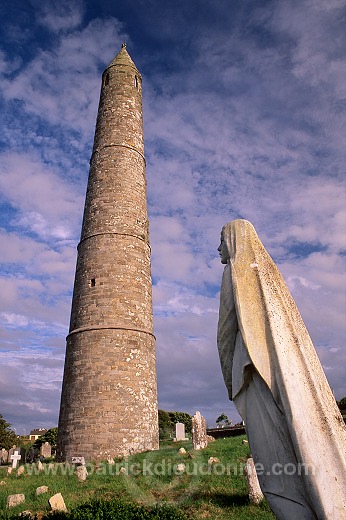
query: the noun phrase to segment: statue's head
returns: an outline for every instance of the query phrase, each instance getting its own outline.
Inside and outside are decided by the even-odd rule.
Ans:
[[[228,263],[230,259],[234,258],[236,253],[237,248],[239,252],[239,248],[244,247],[244,241],[249,235],[258,236],[253,226],[249,221],[242,219],[236,219],[225,224],[221,231],[221,240],[220,245],[218,249],[220,255],[221,263],[226,264]]]

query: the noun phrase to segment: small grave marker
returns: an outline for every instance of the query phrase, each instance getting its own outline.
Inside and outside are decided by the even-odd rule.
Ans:
[[[16,450],[13,455],[10,456],[10,457],[12,460],[12,467],[13,469],[17,467],[17,463],[21,458],[21,456],[17,450]]]

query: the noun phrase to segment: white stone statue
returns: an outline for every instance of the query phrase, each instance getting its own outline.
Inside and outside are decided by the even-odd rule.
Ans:
[[[279,271],[258,237],[251,223],[244,220],[235,220],[225,225],[222,230],[219,250],[222,263],[226,264],[222,280],[218,329],[218,346],[223,376],[231,399],[245,422],[250,447],[257,471],[261,488],[274,514],[281,520],[335,520],[346,519],[346,428],[308,333],[293,299]]]

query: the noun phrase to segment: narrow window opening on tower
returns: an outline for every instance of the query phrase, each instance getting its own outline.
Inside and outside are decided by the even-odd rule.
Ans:
[[[109,73],[107,73],[105,77],[104,85],[107,86],[109,82]]]
[[[136,75],[134,77],[134,87],[138,89],[138,79]]]
[[[96,283],[96,282],[95,278],[91,279],[89,281],[89,287],[95,287]]]

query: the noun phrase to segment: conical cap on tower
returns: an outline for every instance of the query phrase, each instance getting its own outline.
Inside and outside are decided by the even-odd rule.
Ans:
[[[113,66],[120,65],[126,66],[130,66],[133,67],[139,74],[139,72],[135,64],[128,53],[126,48],[126,44],[124,43],[123,42],[121,49],[106,69],[106,70]]]

